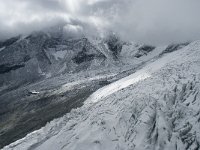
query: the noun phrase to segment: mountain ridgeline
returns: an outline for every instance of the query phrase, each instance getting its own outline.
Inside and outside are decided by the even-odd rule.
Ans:
[[[105,54],[101,52],[98,47],[94,45],[85,37],[77,39],[67,39],[62,36],[62,34],[56,36],[41,32],[37,32],[23,38],[19,37],[12,38],[0,43],[0,46],[3,50],[0,51],[0,85],[20,85],[29,82],[33,82],[46,77],[50,77],[71,72],[76,72],[83,71],[89,69],[93,65],[92,61],[98,61],[99,63],[94,65],[101,66],[106,65],[105,62],[107,58]],[[110,36],[107,42],[102,40],[103,44],[108,44],[109,51],[112,51],[113,60],[117,60],[122,49],[122,45],[118,38],[114,36]]]

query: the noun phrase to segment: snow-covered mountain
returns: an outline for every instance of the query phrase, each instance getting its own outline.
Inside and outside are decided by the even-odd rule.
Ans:
[[[146,61],[153,57],[157,56],[162,50],[164,54],[164,50],[163,47],[161,50],[153,46],[122,41],[114,34],[103,39],[98,37],[82,37],[74,39],[70,39],[65,37],[64,33],[60,32],[35,32],[27,36],[18,36],[7,40],[0,43],[0,92],[4,93],[3,92],[12,88],[20,86],[27,83],[30,83],[64,74],[72,73],[87,72],[93,71],[100,73],[104,71],[117,72],[123,68],[126,70],[133,68],[133,65],[139,64],[142,61]],[[179,45],[174,45],[165,50],[172,51],[176,49],[180,48]]]
[[[3,148],[5,150],[11,149],[22,150],[30,149],[43,150],[47,149],[50,150],[95,150],[156,150],[160,149],[173,150],[183,150],[185,149],[196,150],[200,148],[200,66],[200,40],[189,44],[175,45],[171,45],[167,47],[158,47],[139,45],[131,43],[126,43],[113,59],[109,59],[109,61],[118,61],[116,68],[120,68],[117,74],[110,78],[111,83],[101,88],[89,96],[82,107],[74,109],[62,117],[54,120],[48,123],[42,128],[29,134],[25,137]],[[105,57],[113,56],[112,51],[106,52],[110,47],[107,45],[98,45],[102,48],[101,53]],[[111,64],[110,68],[115,68]]]
[[[123,89],[126,98],[133,93],[135,89],[129,90],[133,83],[152,77],[151,73],[157,72],[161,67],[165,67],[166,64],[172,61],[169,54],[177,50],[182,51],[188,45],[190,43],[176,44],[158,47],[132,42],[122,41],[119,37],[114,34],[104,38],[96,37],[89,37],[69,38],[59,31],[44,31],[42,32],[35,32],[26,36],[19,36],[0,42],[0,134],[0,148],[26,136],[26,134],[45,126],[46,123],[56,118],[62,117],[66,113],[70,116],[83,111],[88,114],[97,116],[96,112],[91,110],[97,110],[98,105],[102,105],[99,111],[107,107],[107,100],[101,102],[101,99],[106,99],[113,95],[120,94]],[[51,137],[51,134],[41,133],[44,138]],[[142,71],[148,66],[152,66],[150,71]],[[61,129],[56,128],[53,132],[58,133]],[[117,110],[113,110],[120,116],[121,112]],[[36,142],[31,147],[35,148],[35,145],[41,144]],[[163,58],[167,58],[165,62],[161,63]],[[115,109],[119,106],[109,105]],[[86,117],[80,114],[79,119]],[[82,107],[74,111],[72,108]],[[21,147],[19,148],[14,146],[14,149],[24,149]],[[145,88],[140,87],[145,94]],[[114,103],[118,103],[118,98],[116,98]],[[175,59],[181,57],[181,55],[173,58]],[[154,64],[159,64],[156,69]],[[55,123],[50,123],[52,127]],[[77,130],[74,134],[79,134]],[[81,107],[86,100],[85,105]],[[37,139],[42,137],[33,137]],[[54,149],[60,149],[59,146]],[[70,147],[65,149],[74,149]],[[103,142],[101,145],[106,146]],[[72,139],[71,143],[75,142]],[[144,105],[142,104],[138,109]],[[113,123],[111,118],[111,125]],[[88,148],[93,149],[92,146]]]

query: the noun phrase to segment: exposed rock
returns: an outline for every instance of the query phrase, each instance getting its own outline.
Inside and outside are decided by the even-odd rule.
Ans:
[[[16,70],[20,68],[26,66],[24,64],[14,65],[6,64],[2,64],[4,65],[0,65],[0,74],[8,73],[9,72],[13,70]]]
[[[186,43],[176,44],[172,44],[167,47],[161,54],[162,55],[166,53],[169,53],[175,51],[184,47],[188,45],[190,43],[188,42]]]
[[[80,64],[84,62],[87,62],[93,60],[95,56],[94,54],[88,54],[86,53],[86,49],[87,48],[83,47],[82,51],[77,54],[78,55],[74,57],[73,60],[75,63]]]
[[[6,40],[2,42],[0,42],[0,48],[5,47],[7,47],[11,45],[16,42],[16,41],[20,39],[20,36],[17,36]]]
[[[110,51],[112,51],[113,55],[115,59],[118,59],[120,53],[122,49],[123,44],[119,37],[118,36],[114,34],[111,34],[107,37],[106,42]]]
[[[140,47],[139,47],[138,51],[135,55],[136,58],[139,58],[143,56],[148,54],[150,52],[154,50],[156,48],[153,46],[148,45],[144,45]]]

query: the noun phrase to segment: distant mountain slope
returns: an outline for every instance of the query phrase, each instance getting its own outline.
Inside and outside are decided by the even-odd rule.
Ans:
[[[94,93],[86,100],[85,105],[80,108],[73,110],[61,118],[54,120],[39,130],[34,132],[19,140],[3,148],[4,150],[15,149],[23,150],[28,149],[45,150],[43,149],[54,150],[102,150],[147,150],[163,149],[161,150],[191,149],[191,150],[200,148],[200,71],[200,41],[196,41],[179,50],[153,60],[136,72],[98,90]]]
[[[142,62],[146,61],[160,54],[170,52],[181,48],[181,46],[168,47],[166,50],[163,48],[159,49],[153,46],[133,43],[121,41],[121,39],[114,34],[109,36],[104,39],[97,37],[81,37],[76,39],[72,39],[66,38],[62,32],[55,33],[53,32],[35,32],[27,36],[18,36],[7,40],[0,43],[0,94],[7,90],[14,89],[24,84],[31,83],[48,78],[63,75],[63,74],[93,71],[100,73],[104,70],[112,72],[119,72],[119,70],[126,70],[132,68],[138,64]]]

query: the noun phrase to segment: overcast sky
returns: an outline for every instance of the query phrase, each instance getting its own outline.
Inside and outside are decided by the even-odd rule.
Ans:
[[[74,33],[97,34],[104,35],[108,30],[116,32],[121,35],[125,39],[146,43],[155,44],[166,44],[174,42],[182,42],[200,39],[200,0],[0,0],[0,37],[1,39],[10,37],[19,34],[25,34],[55,25],[61,22],[66,24],[64,29],[68,32]]]

